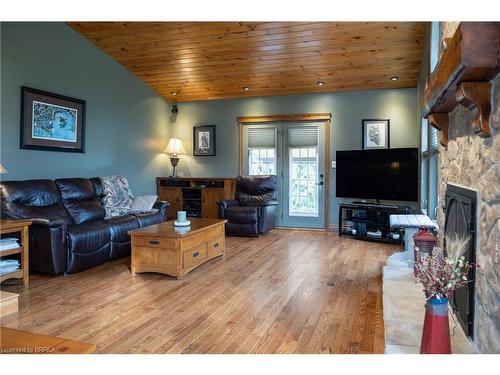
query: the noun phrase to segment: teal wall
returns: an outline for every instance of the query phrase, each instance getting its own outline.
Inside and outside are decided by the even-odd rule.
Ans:
[[[181,176],[215,176],[226,177],[238,175],[238,135],[236,117],[241,116],[327,112],[332,113],[331,149],[332,161],[337,150],[361,149],[361,119],[366,118],[390,118],[390,139],[391,147],[419,147],[419,128],[416,121],[417,105],[416,88],[395,89],[284,96],[196,102],[178,103],[179,113],[175,122],[171,123],[170,134],[182,139],[188,155],[182,155],[177,172]],[[217,127],[217,157],[192,157],[192,130],[194,125],[207,125],[214,123]],[[330,222],[337,223],[338,201],[335,197],[335,173],[332,169],[331,178],[331,193]]]
[[[2,179],[29,179],[33,178],[86,177],[120,174],[127,177],[135,194],[147,194],[156,192],[155,177],[164,174],[168,159],[162,152],[168,139],[170,104],[119,64],[63,23],[5,23],[1,23],[1,164],[8,170],[8,174],[2,175]],[[86,124],[86,149],[84,154],[59,152],[23,150],[19,149],[20,113],[20,98],[22,85],[81,99],[87,101]]]
[[[333,159],[337,150],[361,149],[361,118],[391,118],[391,147],[417,147],[419,143],[418,126],[416,122],[417,98],[416,89],[379,90],[322,94],[299,95],[183,103],[178,103],[179,113],[174,122],[170,122],[170,105],[162,98],[119,64],[63,23],[2,23],[0,27],[1,51],[1,105],[0,109],[1,163],[9,172],[3,179],[53,178],[82,176],[86,177],[119,174],[127,176],[135,194],[155,193],[155,177],[170,174],[168,158],[162,152],[170,135],[182,138],[188,154],[182,156],[178,170],[180,176],[236,176],[238,172],[238,135],[236,121],[237,116],[323,112],[332,112],[331,153]],[[25,150],[19,149],[20,89],[23,85],[81,99],[87,100],[86,139],[86,152],[82,154]],[[204,124],[217,124],[217,157],[192,157],[192,127]],[[338,202],[335,198],[335,174],[332,170],[330,221],[336,223]]]

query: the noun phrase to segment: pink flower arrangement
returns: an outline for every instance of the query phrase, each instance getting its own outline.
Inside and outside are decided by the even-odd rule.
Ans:
[[[415,249],[417,253],[415,265],[415,269],[417,280],[422,283],[427,299],[434,298],[440,299],[445,298],[452,299],[455,290],[465,285],[470,281],[468,278],[470,270],[479,266],[466,262],[463,255],[469,244],[469,239],[451,238],[446,240],[448,256],[445,256],[442,248],[438,247],[434,247],[431,254],[421,253],[417,247]]]

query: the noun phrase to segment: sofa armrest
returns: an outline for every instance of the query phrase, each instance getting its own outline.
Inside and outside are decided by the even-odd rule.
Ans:
[[[46,226],[46,227],[55,228],[62,227],[66,228],[67,224],[65,220],[56,219],[52,218],[30,218],[30,221],[31,219],[33,225]]]
[[[218,200],[216,203],[220,206],[218,207],[222,207],[225,209],[229,207],[239,205],[239,202],[236,200],[231,199],[228,199],[224,200]]]
[[[276,200],[271,200],[264,202],[259,205],[260,207],[277,206],[278,206],[278,201]]]
[[[170,206],[170,204],[166,201],[156,201],[153,206],[154,209],[158,209],[162,216],[164,216],[165,220],[167,217],[167,211]]]
[[[220,219],[225,219],[225,212],[227,208],[234,206],[238,206],[239,204],[240,203],[236,200],[231,199],[227,199],[225,200],[219,200],[216,202],[218,206],[218,215]]]

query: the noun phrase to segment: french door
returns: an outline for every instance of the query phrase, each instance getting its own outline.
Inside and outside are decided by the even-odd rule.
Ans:
[[[279,203],[277,225],[285,227],[325,228],[325,123],[321,121],[308,122],[302,121],[280,121],[274,122],[258,123],[243,125],[242,138],[242,170],[244,174],[253,175],[267,175],[272,174],[278,176],[278,195]]]

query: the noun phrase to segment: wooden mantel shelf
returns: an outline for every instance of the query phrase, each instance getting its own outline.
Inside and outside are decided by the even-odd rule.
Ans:
[[[443,146],[447,146],[449,121],[448,114],[460,103],[470,109],[478,108],[478,112],[472,124],[475,133],[483,137],[490,137],[489,119],[491,112],[490,96],[491,92],[491,85],[490,81],[500,70],[500,23],[474,22],[461,22],[453,36],[443,42],[444,49],[439,62],[427,85],[424,95],[424,107],[423,112],[424,118],[428,118],[431,125],[440,131],[440,142]]]

